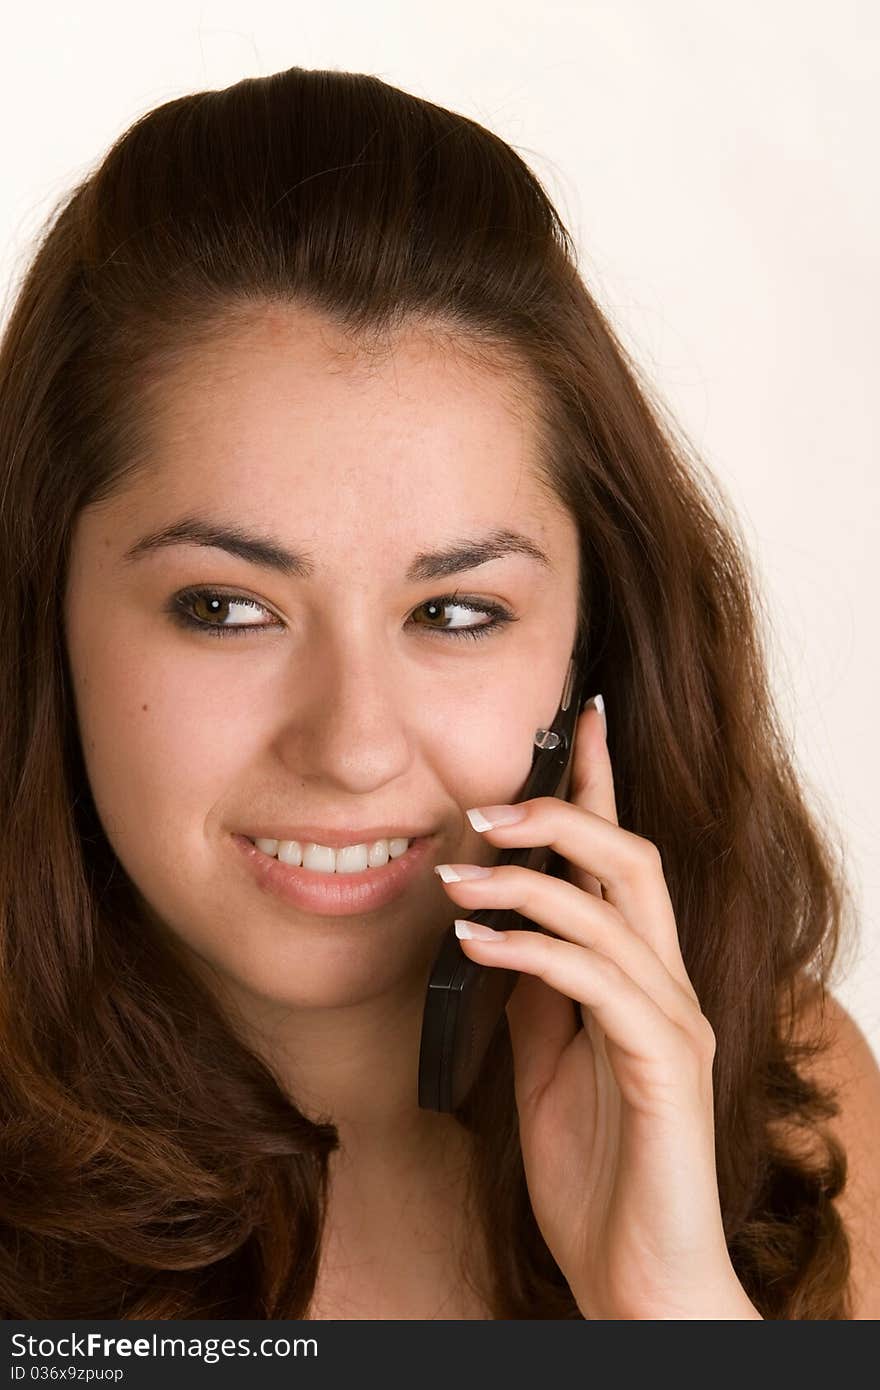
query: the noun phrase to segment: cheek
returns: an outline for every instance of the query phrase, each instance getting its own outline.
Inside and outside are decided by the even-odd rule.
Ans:
[[[540,724],[541,703],[524,682],[506,692],[502,701],[473,694],[459,708],[445,711],[431,740],[432,760],[441,780],[456,803],[464,809],[475,805],[508,803],[516,798],[529,773],[532,762],[535,730]]]
[[[204,840],[206,819],[225,788],[236,783],[236,770],[248,757],[242,733],[249,725],[227,694],[221,699],[204,679],[195,681],[182,663],[177,665],[167,655],[135,650],[123,641],[109,641],[80,648],[76,668],[71,667],[83,757],[98,815],[115,850],[124,861],[132,845],[149,837],[153,857],[158,846],[179,860],[182,853],[196,853]]]

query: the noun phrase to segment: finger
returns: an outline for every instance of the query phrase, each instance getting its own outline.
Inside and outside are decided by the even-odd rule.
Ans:
[[[524,814],[519,822],[482,830],[487,840],[501,848],[548,845],[579,870],[596,876],[603,888],[603,896],[643,938],[685,990],[696,998],[682,958],[674,913],[657,848],[652,842],[611,822],[592,810],[551,797],[541,797],[517,804]],[[491,820],[492,807],[475,808]]]
[[[605,1035],[608,1060],[626,1102],[638,1110],[669,1116],[670,1107],[705,1099],[704,1087],[711,1074],[715,1037],[705,1017],[697,1034],[683,1031],[612,959],[580,946],[538,933],[516,931],[497,941],[465,939],[460,942],[469,957],[480,963],[533,975],[590,1010]],[[542,1054],[543,1075],[537,1075],[537,1063],[532,1066],[527,1094],[550,1082],[555,1067],[547,1049]]]
[[[564,881],[520,866],[503,865],[494,867],[486,877],[444,882],[444,889],[456,903],[470,912],[489,907],[515,910],[530,921],[552,932],[559,938],[598,952],[616,963],[679,1027],[697,1026],[701,1013],[692,988],[687,991],[641,934],[634,930],[616,907]],[[458,865],[441,865],[434,868],[458,869]]]
[[[581,1028],[582,1014],[581,1005],[534,975],[521,972],[506,1005],[511,1047],[514,1063],[516,1099],[518,1107],[532,1096],[535,1088],[554,1075],[558,1060]]]
[[[594,811],[614,824],[618,822],[613,776],[606,738],[604,709],[591,702],[583,710],[576,721],[573,743],[568,801]],[[583,890],[602,898],[603,890],[600,879],[566,860],[561,876]]]
[[[586,705],[576,721],[572,757],[572,769],[568,800],[594,812],[614,824],[618,822],[613,773],[606,737],[604,706],[602,710],[592,703]]]

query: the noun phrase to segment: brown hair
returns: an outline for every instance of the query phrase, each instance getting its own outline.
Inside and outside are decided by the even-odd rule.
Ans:
[[[318,308],[364,352],[410,322],[434,324],[477,352],[513,354],[533,381],[540,406],[542,478],[578,521],[582,540],[581,623],[590,659],[589,689],[604,692],[620,822],[660,848],[688,973],[717,1039],[714,1075],[718,1184],[733,1267],[765,1318],[847,1318],[850,1245],[834,1203],[845,1181],[846,1154],[819,1125],[837,1106],[797,1068],[823,1041],[796,1042],[787,1023],[806,970],[824,987],[837,954],[849,896],[833,837],[808,807],[772,705],[758,623],[757,583],[725,497],[640,375],[583,282],[570,237],[537,178],[511,147],[479,124],[364,74],[297,69],[171,100],[137,121],[53,214],[21,284],[0,346],[0,980],[0,1311],[6,1318],[305,1318],[319,1263],[334,1124],[307,1120],[193,975],[171,935],[152,930],[96,816],[79,746],[61,615],[72,526],[80,509],[111,496],[149,464],[149,413],[185,355],[274,302]],[[583,1317],[532,1216],[519,1148],[509,1035],[503,1026],[459,1119],[474,1134],[473,1194],[491,1253],[492,1287],[484,1291],[499,1319]],[[782,1124],[821,1142],[811,1160],[781,1142]]]

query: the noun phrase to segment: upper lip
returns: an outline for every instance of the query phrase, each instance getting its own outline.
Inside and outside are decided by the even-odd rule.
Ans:
[[[271,839],[279,841],[291,840],[301,843],[315,843],[333,848],[371,842],[382,839],[401,838],[413,839],[425,838],[433,832],[429,830],[416,830],[404,827],[386,825],[356,829],[331,830],[312,826],[307,826],[249,830],[245,833],[252,839]]]

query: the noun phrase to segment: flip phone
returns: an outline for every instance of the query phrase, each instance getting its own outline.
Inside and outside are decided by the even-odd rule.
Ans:
[[[466,1099],[521,972],[480,965],[466,956],[452,926],[444,937],[430,973],[422,1024],[418,1084],[420,1108],[452,1112]],[[576,721],[585,695],[585,662],[581,650],[576,647],[569,664],[560,705],[549,729],[536,730],[532,767],[516,800],[521,801],[543,796],[556,796],[567,800],[571,774],[571,759]],[[513,909],[486,909],[457,915],[500,930],[541,929]],[[545,873],[555,852],[548,846],[502,850],[496,863],[521,865]]]

